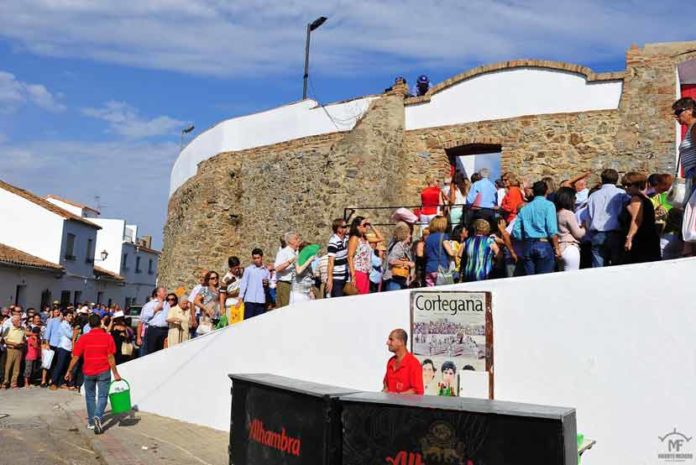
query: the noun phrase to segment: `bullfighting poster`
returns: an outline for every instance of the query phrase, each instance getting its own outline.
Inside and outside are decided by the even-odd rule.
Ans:
[[[467,392],[468,386],[476,386],[471,380],[484,378],[484,396],[493,400],[493,324],[492,323],[491,292],[419,290],[411,291],[410,307],[411,313],[411,351],[422,364],[425,390],[426,395],[461,396],[481,397],[481,393]]]

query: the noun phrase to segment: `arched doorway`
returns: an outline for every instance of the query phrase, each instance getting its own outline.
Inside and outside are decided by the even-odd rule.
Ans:
[[[470,178],[472,174],[479,171],[483,168],[487,168],[490,172],[489,179],[493,181],[500,178],[501,174],[501,159],[502,147],[498,144],[490,144],[472,143],[457,146],[445,149],[452,167],[452,173],[457,171]]]

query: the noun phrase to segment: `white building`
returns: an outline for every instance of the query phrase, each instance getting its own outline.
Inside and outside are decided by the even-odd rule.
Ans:
[[[0,181],[0,249],[0,306],[17,303],[27,307],[45,306],[56,300],[64,305],[88,302],[120,305],[125,308],[133,302],[144,303],[155,285],[159,252],[150,248],[150,238],[137,239],[137,227],[126,224],[125,220],[98,219],[99,212],[93,208],[52,195],[44,199],[28,191]],[[133,264],[132,271],[127,262],[129,256]]]

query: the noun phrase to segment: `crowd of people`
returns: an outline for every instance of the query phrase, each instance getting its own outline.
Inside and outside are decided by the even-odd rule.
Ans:
[[[6,389],[11,388],[39,386],[53,390],[63,389],[77,391],[81,389],[84,383],[82,360],[70,368],[70,363],[79,339],[96,328],[102,330],[114,340],[116,350],[114,355],[116,363],[122,363],[131,359],[134,350],[135,332],[131,327],[131,319],[127,317],[117,304],[109,308],[103,305],[87,304],[76,307],[71,305],[63,306],[57,301],[51,306],[47,306],[41,311],[31,308],[24,309],[19,305],[14,305],[0,309],[0,385]]]

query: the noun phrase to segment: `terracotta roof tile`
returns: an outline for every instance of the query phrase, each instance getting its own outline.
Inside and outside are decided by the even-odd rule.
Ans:
[[[97,229],[101,229],[101,227],[96,224],[59,207],[45,199],[38,196],[28,191],[12,185],[0,180],[0,188],[19,196],[45,209],[66,219],[77,221]]]
[[[58,264],[50,262],[41,258],[32,255],[15,248],[0,243],[0,263],[25,267],[41,268],[53,271],[62,271],[63,267]]]

